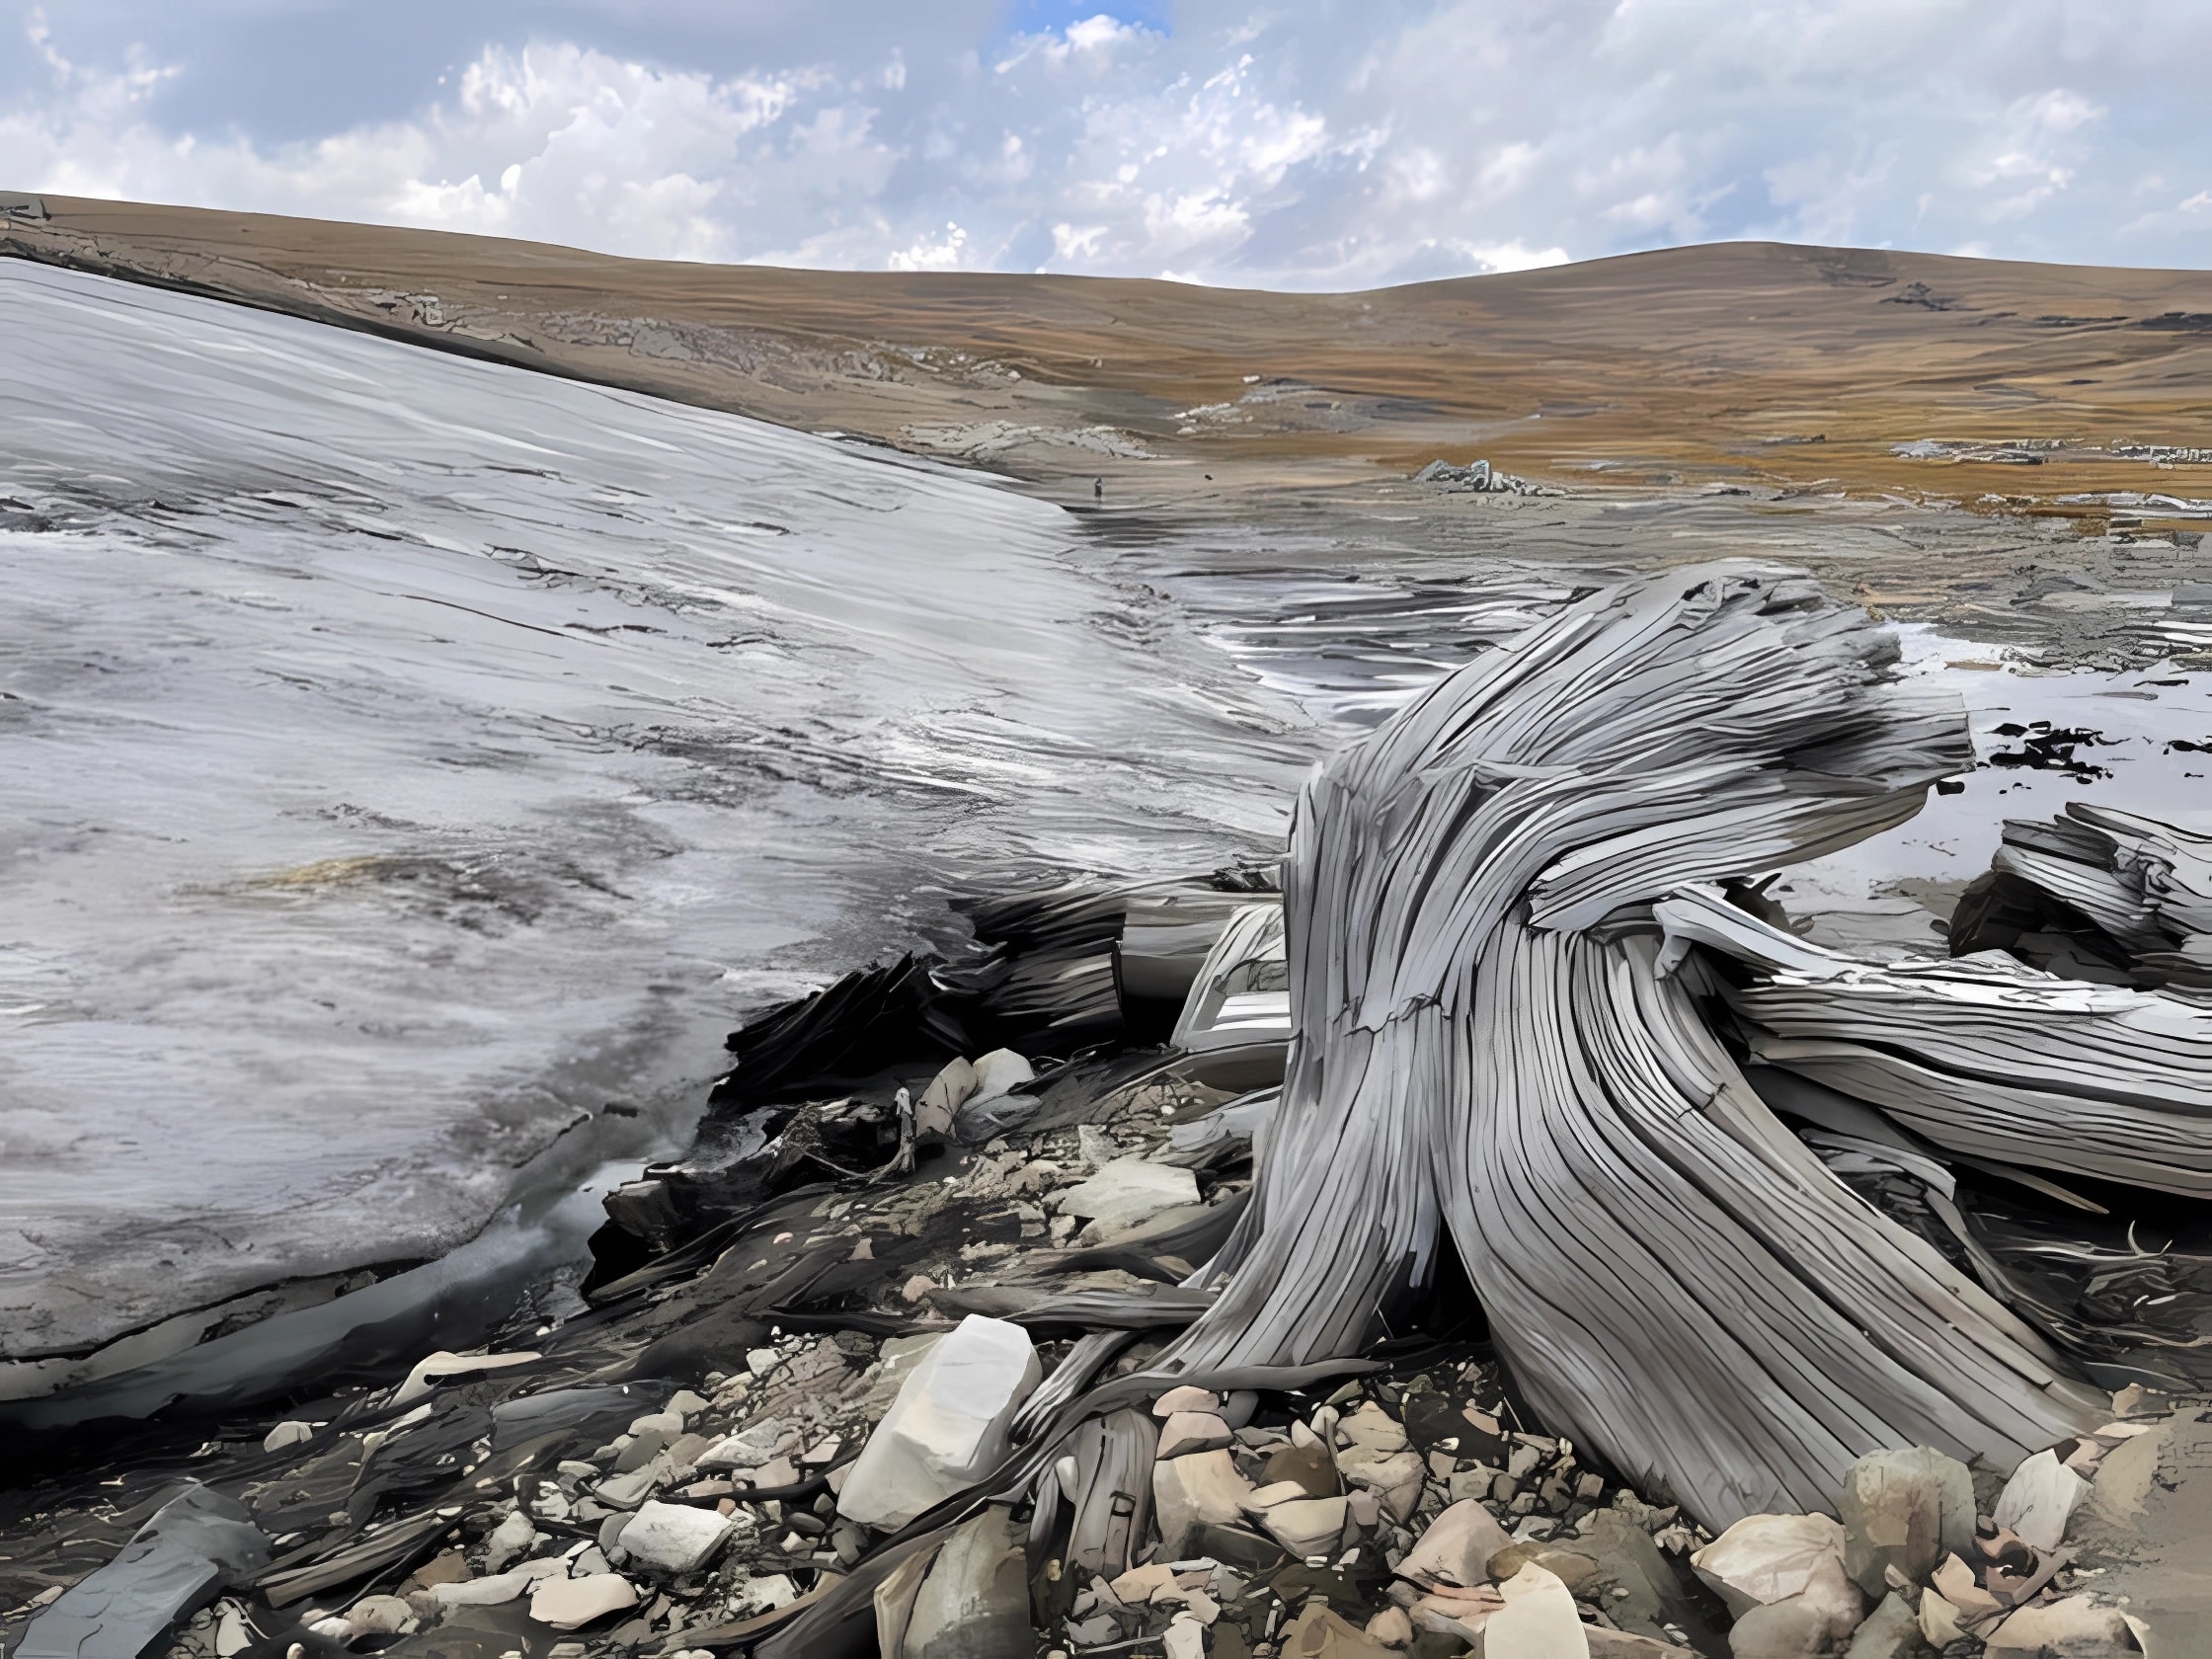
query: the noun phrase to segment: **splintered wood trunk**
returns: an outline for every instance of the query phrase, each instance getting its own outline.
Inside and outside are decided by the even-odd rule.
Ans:
[[[1220,1294],[1157,1368],[1171,1377],[1345,1356],[1376,1335],[1393,1295],[1430,1277],[1440,1249],[1457,1249],[1518,1382],[1551,1427],[1599,1450],[1638,1484],[1669,1491],[1713,1528],[1758,1511],[1828,1509],[1851,1461],[1880,1447],[1923,1443],[2004,1466],[2095,1421],[2099,1399],[2037,1333],[1936,1252],[1855,1196],[1771,1111],[1714,1035],[1651,906],[1689,884],[1752,875],[1854,842],[1911,817],[1930,783],[1971,760],[1957,704],[1896,678],[1893,639],[1861,611],[1830,603],[1801,572],[1732,561],[1654,577],[1595,594],[1453,675],[1315,772],[1299,805],[1284,887],[1294,1036],[1280,1114],[1265,1141],[1257,1198],[1223,1252],[1191,1280]]]

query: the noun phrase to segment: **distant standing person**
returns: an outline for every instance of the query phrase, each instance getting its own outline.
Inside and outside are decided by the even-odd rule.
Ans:
[[[1102,503],[1103,495],[1103,478],[1094,478],[1093,489],[1095,503]]]

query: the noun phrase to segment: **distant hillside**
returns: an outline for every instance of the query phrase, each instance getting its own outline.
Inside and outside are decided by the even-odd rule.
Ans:
[[[1276,484],[1329,485],[1479,455],[1524,476],[1595,482],[1753,480],[1940,498],[2101,518],[2107,506],[2062,499],[2103,491],[2212,499],[2212,273],[2060,267],[1751,243],[1714,245],[1356,294],[1303,295],[1064,276],[826,273],[638,261],[494,238],[46,197],[43,218],[0,210],[0,252],[194,290],[538,368],[983,464],[1065,496],[1098,476],[1153,499],[1224,497]],[[2203,511],[2152,502],[2141,512],[2205,526]]]

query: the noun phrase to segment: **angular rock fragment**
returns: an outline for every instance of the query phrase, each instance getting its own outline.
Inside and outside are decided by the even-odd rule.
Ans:
[[[1004,1457],[1012,1414],[1038,1383],[1042,1370],[1029,1335],[1019,1325],[972,1314],[934,1346],[908,1377],[892,1406],[853,1464],[838,1500],[838,1514],[865,1525],[896,1529],[981,1478]]]
[[[1499,1589],[1505,1605],[1481,1627],[1484,1654],[1515,1655],[1517,1659],[1589,1659],[1590,1649],[1574,1599],[1559,1579],[1539,1565],[1525,1565]]]
[[[1887,1593],[1886,1570],[1894,1567],[1913,1583],[1923,1582],[1946,1553],[1963,1553],[1973,1545],[1975,1507],[1970,1473],[1962,1463],[1930,1447],[1875,1452],[1856,1462],[1847,1472],[1837,1501],[1845,1532],[1844,1563],[1849,1576],[1870,1597]]]
[[[1286,1628],[1281,1639],[1281,1652],[1296,1659],[1394,1659],[1391,1650],[1341,1618],[1320,1601],[1309,1604]]]
[[[2004,1604],[1976,1583],[1972,1571],[1959,1556],[1949,1553],[1931,1575],[1931,1586],[1959,1612],[1966,1620],[1977,1620],[2000,1612]]]
[[[543,1537],[527,1512],[517,1509],[505,1517],[484,1540],[483,1565],[486,1573],[495,1574],[504,1570],[510,1563],[522,1556]]]
[[[1302,1495],[1271,1504],[1257,1513],[1259,1524],[1291,1554],[1301,1558],[1337,1552],[1349,1515],[1348,1501],[1344,1497],[1310,1498]]]
[[[572,1579],[552,1576],[540,1580],[532,1592],[529,1613],[532,1620],[559,1629],[576,1629],[605,1616],[638,1605],[635,1589],[626,1578],[612,1572]]]
[[[1489,1561],[1512,1546],[1513,1541],[1484,1505],[1471,1499],[1451,1504],[1434,1520],[1395,1569],[1401,1577],[1470,1588],[1489,1581]]]
[[[1052,1206],[1062,1214],[1086,1219],[1103,1234],[1129,1227],[1172,1208],[1198,1203],[1199,1195],[1196,1179],[1191,1170],[1139,1157],[1122,1157],[1104,1164],[1089,1178],[1053,1196]]]
[[[194,1482],[157,1509],[111,1561],[68,1589],[33,1620],[14,1651],[15,1659],[89,1659],[92,1654],[136,1655],[179,1617],[204,1607],[221,1588],[243,1582],[268,1564],[271,1545],[240,1503]]]
[[[2069,1519],[2076,1507],[2090,1490],[2090,1482],[2058,1461],[2049,1449],[2023,1461],[2014,1470],[1991,1512],[1998,1526],[2012,1529],[2024,1542],[2047,1551],[2056,1550],[2064,1540]]]
[[[1844,1560],[1845,1530],[1836,1520],[1824,1515],[1756,1515],[1743,1518],[1690,1557],[1697,1575],[1722,1599],[1733,1618],[1741,1619],[1753,1609],[1800,1594],[1823,1560]]]
[[[618,1545],[633,1557],[672,1574],[687,1574],[695,1571],[713,1555],[734,1529],[731,1519],[709,1509],[648,1500],[618,1534]]]
[[[2121,1610],[2097,1604],[2090,1595],[2078,1595],[2051,1602],[2023,1607],[2008,1617],[1987,1639],[1986,1659],[2124,1659],[2141,1651]]]
[[[1231,1431],[1220,1417],[1206,1412],[1182,1410],[1170,1414],[1161,1428],[1156,1456],[1162,1459],[1173,1459],[1192,1454],[1226,1448],[1232,1441]]]
[[[1218,1450],[1156,1462],[1152,1473],[1154,1509],[1164,1551],[1171,1559],[1185,1556],[1194,1533],[1202,1524],[1233,1526],[1242,1518],[1242,1505],[1254,1487],[1237,1469],[1228,1451]]]
[[[916,1111],[915,1128],[922,1133],[948,1134],[960,1107],[977,1092],[980,1080],[975,1067],[965,1058],[956,1058],[945,1066],[926,1087]]]
[[[754,1468],[761,1466],[777,1456],[790,1432],[784,1423],[772,1418],[764,1418],[714,1443],[695,1460],[695,1466],[701,1470]]]
[[[542,1580],[565,1575],[565,1564],[556,1556],[526,1562],[503,1572],[475,1578],[430,1585],[424,1593],[440,1607],[499,1606],[517,1599]]]

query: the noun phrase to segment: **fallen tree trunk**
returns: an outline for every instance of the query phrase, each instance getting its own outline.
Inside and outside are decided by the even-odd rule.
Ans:
[[[1936,1251],[1856,1196],[1766,1107],[1674,974],[1651,906],[1686,884],[1743,877],[1846,845],[1910,818],[1931,782],[1969,763],[1964,718],[1955,703],[1897,680],[1893,640],[1861,611],[1830,604],[1800,572],[1733,562],[1656,576],[1592,596],[1449,678],[1315,772],[1300,802],[1284,883],[1294,1043],[1254,1203],[1221,1254],[1190,1281],[1220,1295],[1157,1368],[1168,1377],[1347,1355],[1386,1329],[1392,1303],[1455,1246],[1521,1386],[1550,1427],[1598,1449],[1640,1484],[1669,1491],[1715,1529],[1751,1512],[1827,1508],[1853,1460],[1880,1447],[1923,1443],[2002,1467],[2094,1422],[2101,1402],[2041,1336]]]

